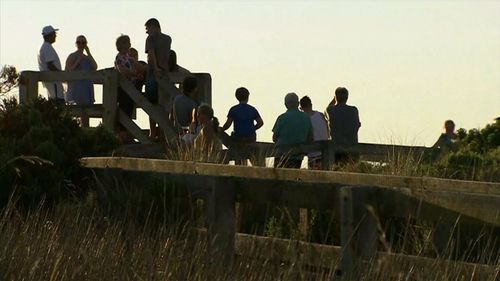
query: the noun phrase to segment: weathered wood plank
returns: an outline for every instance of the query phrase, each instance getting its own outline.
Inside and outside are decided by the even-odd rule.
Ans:
[[[168,119],[168,113],[164,110],[158,105],[154,105],[143,95],[127,80],[123,77],[120,77],[119,84],[120,82],[120,87],[124,90],[137,105],[137,106],[142,108],[160,127],[163,131],[165,136],[169,138],[176,136],[176,133],[172,126],[171,122]]]
[[[140,142],[144,144],[152,144],[153,142],[145,135],[140,127],[134,122],[120,109],[118,109],[118,120],[129,133]]]
[[[70,114],[75,116],[79,116],[83,113],[87,113],[88,116],[92,118],[102,118],[103,114],[104,108],[102,104],[95,104],[91,105],[67,105],[65,106],[65,110],[69,112]]]
[[[103,93],[103,123],[104,127],[113,132],[115,129],[117,114],[118,106],[117,108],[118,90],[118,72],[112,71],[107,71],[104,76]]]
[[[339,268],[342,248],[338,246],[326,245],[293,240],[273,238],[240,233],[237,233],[235,240],[235,250],[238,255],[269,260],[290,261],[295,261],[305,265],[316,266],[333,270]],[[404,274],[408,274],[410,268],[415,272],[427,273],[438,272],[444,273],[447,272],[454,272],[457,276],[461,276],[466,280],[496,280],[495,276],[500,276],[498,267],[481,264],[476,264],[457,261],[391,253],[377,252],[378,266],[383,266],[394,272],[394,268],[401,268]],[[201,235],[206,235],[206,230],[202,229],[196,229],[197,233]]]
[[[407,188],[413,191],[443,191],[466,192],[478,194],[485,194],[500,195],[500,183],[480,182],[469,182],[463,185],[457,185],[455,181],[440,180],[440,186],[431,185],[425,186],[424,183],[429,182],[429,178],[396,176],[325,171],[294,169],[257,167],[236,166],[195,162],[189,162],[181,161],[114,157],[97,157],[93,158],[85,158],[81,159],[82,163],[89,168],[101,168],[112,167],[130,170],[173,173],[179,173],[220,176],[227,176],[258,179],[264,179],[320,183],[334,183],[355,186],[361,186],[394,187]]]
[[[102,84],[106,76],[114,74],[111,73],[116,72],[114,69],[105,69],[107,70],[91,71],[25,71],[27,76],[35,76],[37,81],[49,82],[56,81],[67,81],[86,80],[90,80],[94,82],[94,84]]]

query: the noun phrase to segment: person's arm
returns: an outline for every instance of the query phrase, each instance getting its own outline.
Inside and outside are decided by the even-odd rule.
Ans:
[[[256,120],[255,129],[256,130],[260,129],[264,124],[264,123],[261,117],[259,115]]]
[[[222,130],[225,131],[232,125],[233,121],[233,119],[229,117],[228,117],[226,122],[225,123],[222,127]]]
[[[49,61],[48,63],[47,61],[47,66],[50,71],[60,71],[60,69],[58,69],[55,65],[53,61]]]
[[[66,71],[75,70],[79,63],[78,57],[75,53],[69,55],[66,61],[65,68]]]
[[[276,143],[279,137],[277,133],[273,133],[272,139],[274,143]]]
[[[153,49],[149,49],[147,52],[148,64],[153,66],[154,75],[155,74],[161,72],[161,69],[158,67],[157,62],[156,56],[154,51]]]
[[[88,45],[85,46],[85,50],[87,54],[87,55],[90,60],[92,68],[92,70],[97,70],[97,64],[90,51]]]

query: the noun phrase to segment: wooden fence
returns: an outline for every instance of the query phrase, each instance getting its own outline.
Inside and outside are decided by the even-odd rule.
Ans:
[[[117,106],[118,90],[119,87],[132,99],[138,108],[142,108],[150,118],[152,118],[158,125],[160,129],[167,138],[171,138],[177,135],[172,123],[168,118],[168,114],[167,107],[153,104],[127,80],[114,69],[106,69],[97,71],[45,71],[41,72],[33,71],[25,71],[21,72],[20,82],[19,101],[24,104],[35,98],[39,95],[38,82],[90,80],[95,84],[103,84],[102,104],[95,104],[87,106],[67,105],[66,109],[76,116],[78,116],[85,112],[91,117],[98,118],[102,118],[103,125],[113,132],[118,122],[136,139],[141,143],[146,144],[151,144],[152,142],[144,133],[140,127]],[[197,101],[211,104],[211,78],[209,74],[205,73],[195,73],[187,75],[194,75],[198,81],[198,89],[193,98]],[[181,83],[186,76],[186,74],[176,73],[170,73],[170,79],[173,83],[177,84]],[[175,95],[170,88],[166,87],[166,91],[173,97]],[[165,87],[161,83],[159,87]]]
[[[495,227],[500,227],[500,183],[460,181],[423,177],[410,177],[288,169],[236,166],[203,163],[132,158],[105,157],[103,158],[85,158],[81,160],[85,167],[95,169],[109,169],[159,173],[171,181],[185,184],[193,196],[197,196],[205,200],[208,230],[208,239],[213,256],[221,258],[227,265],[231,262],[242,241],[250,238],[236,234],[236,218],[235,203],[270,203],[287,207],[326,210],[333,210],[341,224],[341,248],[321,248],[321,253],[331,257],[340,255],[341,267],[344,274],[352,274],[364,261],[384,257],[391,257],[391,254],[380,252],[377,246],[379,242],[379,219],[398,217],[403,218],[419,218],[431,221],[455,223],[459,220],[470,225],[481,225],[485,224]],[[482,268],[489,273],[495,272],[494,268],[471,265],[469,270],[478,270]],[[398,255],[404,258],[413,259],[417,258]],[[324,260],[319,263],[329,263]]]

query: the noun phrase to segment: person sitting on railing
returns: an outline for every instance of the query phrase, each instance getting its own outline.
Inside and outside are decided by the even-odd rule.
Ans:
[[[335,95],[333,100],[327,108],[326,111],[328,116],[331,138],[334,144],[346,146],[354,145],[358,144],[358,132],[361,125],[359,118],[358,108],[346,104],[349,93],[347,89],[343,87],[338,87],[335,91]],[[357,155],[350,153],[338,152],[334,154],[336,163],[344,163],[357,158]]]
[[[185,78],[182,84],[183,93],[182,95],[178,95],[174,98],[173,109],[171,116],[176,128],[177,128],[178,132],[181,137],[185,134],[189,132],[189,127],[191,123],[192,119],[192,111],[196,108],[197,104],[195,100],[191,96],[196,92],[197,86],[197,81],[196,77],[190,76]]]
[[[66,61],[65,70],[68,71],[74,70],[87,71],[93,71],[97,70],[97,64],[91,53],[87,43],[86,36],[80,35],[76,39],[76,44],[77,50],[69,55]],[[90,105],[94,104],[94,86],[92,80],[80,80],[78,81],[68,81],[68,88],[66,98],[66,102],[69,104],[84,105]],[[83,112],[80,117],[81,127],[89,127],[89,117],[87,113]]]
[[[197,153],[196,154],[201,161],[214,160],[219,158],[219,154],[222,149],[222,143],[218,136],[218,132],[219,124],[218,119],[214,116],[214,112],[211,106],[207,104],[201,104],[197,110],[197,118],[200,125],[200,131],[194,140],[194,148]]]
[[[116,56],[114,64],[117,71],[121,74],[127,79],[133,83],[133,79],[135,74],[134,65],[134,59],[129,56],[129,50],[131,45],[129,36],[125,35],[120,35],[116,40],[116,47],[119,53]],[[133,113],[134,107],[134,102],[124,90],[120,86],[118,89],[118,104],[119,108],[124,112],[127,117],[131,118]],[[134,142],[133,138],[129,135],[124,127],[119,123],[118,128],[120,137],[124,143],[132,143]]]
[[[190,74],[191,72],[185,68],[177,64],[177,55],[175,51],[174,50],[170,50],[169,60],[168,62],[169,72],[177,72],[186,74]]]
[[[313,130],[310,117],[305,113],[298,110],[299,102],[298,96],[294,93],[290,93],[286,95],[284,100],[287,111],[278,117],[272,130],[273,132],[273,142],[276,142],[278,157],[275,158],[274,167],[296,168],[300,168],[303,158],[303,153],[293,148],[296,146],[309,143],[313,141]]]
[[[227,130],[234,122],[233,131],[231,135],[231,138],[234,143],[237,153],[242,153],[245,155],[232,155],[235,157],[241,157],[242,161],[246,162],[246,159],[250,158],[253,151],[247,151],[253,149],[248,145],[255,144],[256,140],[256,130],[262,127],[264,123],[258,111],[252,106],[248,104],[249,96],[249,90],[243,87],[241,87],[235,90],[235,95],[239,103],[230,109],[227,115],[227,120],[222,128],[223,131]]]
[[[60,29],[55,29],[50,25],[46,26],[42,29],[42,33],[44,41],[39,51],[38,58],[39,71],[61,71],[62,69],[60,60],[58,55],[52,45],[56,40],[56,32]],[[61,82],[57,81],[54,82],[42,82],[48,93],[48,100],[52,101],[56,105],[65,105],[64,90]]]
[[[169,35],[162,33],[160,24],[158,20],[154,18],[150,18],[145,24],[145,28],[148,35],[145,46],[145,51],[148,56],[148,64],[149,68],[147,77],[146,78],[146,96],[152,104],[160,104],[169,113],[172,109],[173,100],[176,95],[182,94],[178,88],[172,83],[168,74],[169,70],[169,59],[172,40]],[[158,138],[158,130],[155,121],[150,118],[150,138]]]
[[[444,126],[445,132],[440,135],[440,136],[436,142],[433,146],[433,148],[437,148],[442,150],[445,151],[451,151],[455,149],[455,143],[457,139],[457,135],[455,132],[455,123],[451,120],[447,120],[444,122]]]
[[[312,109],[312,104],[311,100],[308,96],[304,96],[304,97],[300,99],[300,106],[301,110],[307,114],[310,118],[313,129],[313,142],[328,140],[329,136],[328,128],[328,124],[323,113],[321,113]],[[308,153],[308,165],[310,169],[321,169],[321,161],[322,155],[320,151],[316,151]]]

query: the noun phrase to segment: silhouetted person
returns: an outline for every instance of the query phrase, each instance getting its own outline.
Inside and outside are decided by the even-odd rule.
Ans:
[[[308,96],[304,96],[300,101],[300,106],[301,110],[307,114],[310,118],[313,129],[313,142],[328,140],[329,136],[328,128],[328,124],[323,113],[313,110],[313,108],[311,100]],[[321,169],[321,161],[322,155],[320,151],[316,151],[308,153],[308,160],[309,168],[314,169]]]
[[[44,41],[39,51],[38,58],[39,71],[61,71],[62,69],[60,60],[58,55],[52,45],[56,40],[56,32],[60,29],[55,29],[50,25],[46,26],[42,29],[42,33]],[[48,99],[54,102],[55,105],[64,105],[65,103],[64,92],[63,87],[61,82],[57,81],[58,82],[42,82],[48,93]]]
[[[191,96],[196,92],[197,86],[197,81],[196,77],[191,76],[185,78],[182,84],[183,94],[176,96],[174,100],[173,107],[173,119],[176,126],[181,136],[189,131],[189,127],[192,121],[192,113],[197,105],[196,101]]]
[[[94,71],[97,69],[97,64],[92,55],[88,46],[86,37],[80,34],[76,39],[76,43],[77,50],[69,55],[66,61],[65,70]],[[68,81],[68,87],[66,96],[66,100],[69,104],[86,105],[92,105],[94,102],[94,86],[92,80],[79,80],[77,81]],[[83,113],[80,117],[81,125],[83,127],[89,127],[89,117],[87,113]]]
[[[134,68],[134,85],[138,91],[142,93],[142,89],[145,83],[145,79],[147,74],[148,66],[146,62],[142,61],[139,60],[138,51],[134,48],[130,48],[129,51],[129,57],[133,59],[134,63],[133,70]]]
[[[230,109],[227,115],[227,119],[222,128],[223,131],[227,130],[233,124],[233,130],[231,137],[235,147],[233,158],[240,158],[244,163],[254,153],[252,145],[256,143],[256,130],[262,127],[264,123],[258,111],[252,106],[248,104],[249,96],[249,90],[243,87],[241,87],[235,90],[235,96],[239,103]]]
[[[145,28],[148,35],[145,46],[145,50],[148,56],[148,64],[149,68],[146,80],[146,96],[152,104],[160,104],[166,111],[171,112],[173,99],[176,95],[181,94],[180,90],[175,87],[168,76],[169,68],[169,59],[172,41],[171,37],[161,32],[160,22],[154,18],[150,18],[145,24]],[[150,137],[154,138],[158,137],[158,132],[155,121],[150,118]]]
[[[169,61],[169,72],[178,72],[188,74],[190,73],[190,71],[183,67],[177,64],[177,55],[175,51],[174,50],[170,50]]]
[[[125,35],[120,35],[116,40],[116,47],[118,51],[114,61],[115,69],[127,79],[133,83],[135,79],[134,60],[133,58],[129,56],[129,50],[131,45],[129,36]],[[133,113],[134,107],[134,102],[124,90],[120,86],[118,89],[118,103],[119,107],[125,114],[127,116],[131,118]],[[121,140],[125,143],[133,143],[134,141],[132,137],[127,133],[125,128],[120,124],[117,125],[119,133]]]
[[[455,145],[454,145],[457,138],[457,136],[455,132],[455,123],[451,120],[446,120],[444,123],[444,128],[445,132],[441,134],[437,141],[436,142],[433,146],[433,147],[441,149],[449,150],[453,150]]]
[[[361,125],[359,118],[358,109],[354,106],[350,106],[346,104],[349,94],[347,89],[343,87],[340,87],[335,90],[335,96],[333,101],[327,108],[327,112],[329,121],[330,133],[331,138],[334,143],[340,145],[353,145],[358,144],[358,132]],[[337,162],[344,162],[355,155],[338,152],[335,157]]]
[[[290,93],[286,95],[284,100],[287,111],[278,117],[272,130],[273,132],[273,142],[275,142],[277,147],[278,157],[275,161],[275,167],[300,168],[303,157],[302,152],[297,152],[290,147],[313,142],[313,131],[311,122],[309,116],[305,113],[298,110],[299,102],[298,96],[294,93]]]

